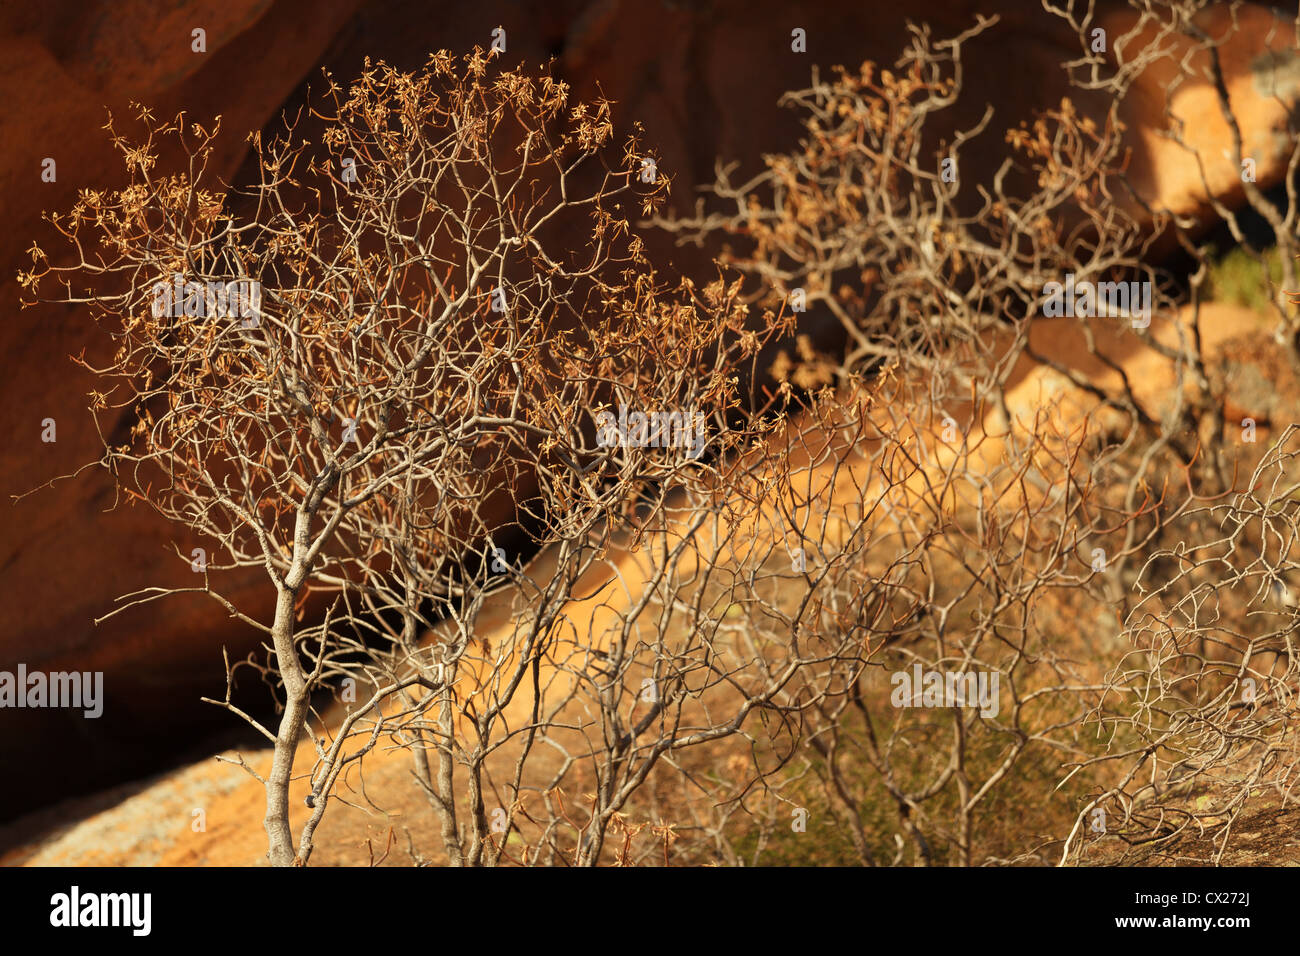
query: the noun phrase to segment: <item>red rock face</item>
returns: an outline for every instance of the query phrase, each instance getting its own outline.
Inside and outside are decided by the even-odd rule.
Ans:
[[[0,28],[0,82],[5,150],[0,160],[4,229],[0,234],[0,295],[6,320],[0,327],[0,353],[6,357],[0,417],[9,446],[0,463],[0,486],[6,495],[23,493],[99,457],[99,441],[86,408],[91,379],[67,359],[88,345],[88,358],[105,351],[85,311],[45,306],[19,312],[15,272],[31,263],[25,252],[34,239],[56,251],[40,212],[68,208],[78,188],[115,185],[122,163],[102,130],[108,110],[125,119],[130,99],[149,104],[162,116],[185,108],[198,118],[220,113],[232,132],[265,125],[351,16],[356,0],[307,0],[276,3],[230,0],[178,4],[160,21],[152,4],[136,1],[55,4],[9,14]],[[0,816],[140,771],[213,720],[197,696],[221,691],[221,644],[240,657],[256,644],[212,602],[187,596],[134,610],[95,627],[117,596],[152,585],[193,586],[192,573],[171,546],[194,547],[140,505],[106,512],[115,499],[109,475],[96,468],[7,507],[0,543],[0,601],[6,609],[0,636],[0,668],[104,671],[104,716],[88,721],[77,710],[0,710],[0,765],[28,767],[23,784],[0,795]],[[243,160],[246,145],[236,133],[214,157],[217,170],[228,179]],[[226,584],[249,599],[262,599],[253,575]],[[205,28],[207,54],[193,53],[191,30]],[[56,419],[56,443],[41,442],[42,419]],[[43,158],[55,159],[56,182],[41,182]]]
[[[125,118],[129,100],[140,100],[161,117],[185,108],[196,120],[222,114],[225,133],[214,167],[229,181],[249,175],[243,132],[267,125],[281,107],[301,103],[321,64],[346,81],[368,56],[412,69],[439,47],[459,52],[490,43],[493,27],[506,28],[507,62],[535,64],[550,57],[581,98],[602,94],[617,101],[616,123],[642,122],[673,182],[677,208],[690,209],[698,186],[713,181],[715,159],[742,161],[740,174],[761,169],[761,153],[789,149],[799,133],[795,114],[776,105],[783,91],[808,85],[812,69],[873,59],[891,65],[907,38],[904,19],[929,22],[937,38],[971,27],[977,11],[1003,6],[1000,25],[970,45],[965,66],[968,91],[954,118],[973,125],[990,101],[997,111],[989,132],[968,153],[977,179],[1006,158],[1002,131],[1057,103],[1068,92],[1060,64],[1079,55],[1078,41],[1036,1],[920,0],[904,7],[853,0],[800,4],[779,0],[565,0],[549,4],[401,2],[367,5],[358,0],[204,0],[172,5],[161,18],[147,0],[106,0],[96,3],[49,3],[0,15],[0,122],[5,148],[1,156],[0,294],[6,304],[0,347],[5,359],[0,416],[8,442],[0,466],[0,488],[18,495],[99,457],[99,443],[85,404],[91,381],[67,356],[104,349],[84,311],[46,306],[19,312],[15,271],[28,266],[31,240],[56,248],[39,213],[69,207],[78,188],[115,185],[120,163],[103,130],[106,107]],[[107,474],[92,469],[9,506],[0,539],[1,669],[103,670],[106,699],[103,718],[89,722],[72,710],[0,710],[0,766],[40,768],[0,795],[0,817],[154,767],[205,729],[230,727],[230,716],[197,701],[223,692],[222,645],[238,658],[257,645],[256,637],[203,597],[183,596],[140,607],[94,626],[118,596],[149,586],[192,586],[187,556],[194,544],[139,505],[106,512],[115,497]],[[1288,34],[1264,7],[1244,8],[1241,34],[1223,49],[1223,64],[1262,186],[1280,177],[1285,106],[1294,100],[1300,73],[1288,49]],[[1171,60],[1142,79],[1125,113],[1134,147],[1133,181],[1149,198],[1189,213],[1205,206],[1194,160],[1155,134],[1164,121],[1165,89],[1178,73]],[[1217,105],[1204,84],[1179,90],[1173,101],[1204,151],[1214,192],[1240,203],[1240,182]],[[260,571],[221,583],[251,614],[269,610],[271,594]],[[1122,4],[1108,4],[1100,22],[1115,37],[1134,22]],[[676,252],[683,272],[707,267],[707,253]],[[791,52],[791,29],[807,32],[807,54]],[[57,162],[57,182],[41,182],[42,159]],[[206,29],[207,53],[192,52],[192,30]],[[40,441],[45,418],[57,421],[57,443]],[[1215,13],[1207,27],[1222,28],[1227,18]]]

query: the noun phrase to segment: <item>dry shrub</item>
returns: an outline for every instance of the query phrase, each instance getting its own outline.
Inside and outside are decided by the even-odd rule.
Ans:
[[[1274,506],[1256,498],[1262,470],[1290,460],[1290,451],[1226,442],[1224,380],[1203,348],[1200,310],[1208,260],[1193,221],[1147,205],[1128,182],[1120,111],[1140,72],[1170,57],[1216,93],[1242,160],[1242,145],[1217,48],[1231,34],[1207,34],[1204,3],[1134,3],[1137,23],[1106,58],[1091,51],[1093,8],[1072,3],[1053,10],[1078,30],[1085,55],[1068,66],[1079,89],[1106,97],[1091,121],[1069,99],[1024,127],[1006,131],[1007,160],[986,183],[962,176],[961,148],[988,131],[990,115],[970,130],[944,125],[943,115],[963,94],[962,49],[993,23],[987,20],[953,40],[934,42],[922,27],[892,71],[869,64],[786,96],[805,116],[800,148],[765,160],[765,171],[740,185],[721,167],[714,195],[733,210],[658,221],[688,241],[725,241],[728,264],[747,277],[746,301],[837,319],[848,343],[842,361],[816,352],[806,339],[771,369],[787,394],[871,373],[875,389],[896,374],[899,386],[882,410],[879,481],[865,498],[879,513],[862,558],[877,567],[898,558],[907,574],[890,582],[916,597],[852,693],[831,698],[788,748],[795,768],[767,790],[821,815],[817,838],[792,835],[789,819],[769,810],[760,827],[735,831],[749,860],[965,864],[1077,861],[1081,834],[1110,835],[1149,849],[1196,825],[1216,824],[1225,843],[1234,817],[1265,783],[1289,800],[1294,763],[1286,682],[1294,677],[1289,610],[1266,624],[1258,619],[1270,589],[1283,588],[1287,550],[1242,530],[1217,541],[1215,529],[1244,527]],[[968,709],[900,709],[874,668],[896,674],[915,663],[925,671],[998,673],[1004,693],[998,717],[984,719]],[[1030,346],[1032,324],[1058,306],[1051,291],[1071,275],[1075,283],[1144,283],[1150,312],[1125,314],[1134,300],[1091,301],[1092,314],[1077,314],[1083,357]],[[1148,261],[1159,236],[1171,233],[1199,267],[1184,286]],[[1275,227],[1280,248],[1295,250],[1295,196],[1285,214],[1249,182],[1248,202]],[[1126,352],[1163,355],[1170,385],[1155,396],[1124,369]],[[1015,389],[1027,370],[1070,398],[1027,411]],[[1197,813],[1179,809],[1174,796],[1212,780],[1217,788]],[[885,466],[891,448],[905,448],[916,473],[907,479]],[[1291,313],[1279,307],[1279,354],[1292,326]],[[1170,136],[1193,152],[1189,131],[1174,125]],[[1106,374],[1090,380],[1075,369],[1090,363]],[[1213,206],[1242,235],[1235,216],[1217,200]],[[1217,157],[1198,157],[1202,176]],[[1251,703],[1239,692],[1249,673]],[[1300,154],[1292,128],[1292,167]]]
[[[474,739],[440,736],[437,795],[453,860],[495,859],[482,800],[481,765],[496,721],[546,655],[554,619],[615,528],[659,488],[699,481],[747,432],[727,425],[737,401],[736,368],[764,343],[725,285],[667,287],[656,275],[624,216],[654,211],[668,182],[647,182],[635,137],[616,149],[607,103],[570,104],[563,83],[499,69],[478,51],[458,62],[444,52],[414,75],[372,65],[347,92],[331,83],[323,149],[306,140],[291,120],[272,143],[253,137],[262,177],[239,204],[205,175],[214,130],[157,122],[141,108],[146,135],[138,145],[116,135],[130,183],[110,193],[85,191],[71,212],[52,221],[74,248],[71,265],[52,264],[38,249],[27,287],[63,283],[67,302],[87,303],[118,345],[93,408],[134,410],[131,432],[105,437],[105,461],[126,491],[213,543],[199,589],[268,637],[268,663],[246,662],[283,688],[283,713],[274,731],[241,713],[275,744],[265,818],[272,863],[304,863],[337,776],[388,732],[432,711],[428,733],[452,733],[451,706],[472,714]],[[506,658],[492,661],[491,701],[458,691],[459,673],[476,667],[468,628],[487,595],[515,585],[528,597],[533,624]],[[337,728],[321,729],[311,799],[315,811],[295,847],[286,809],[295,748],[311,717],[313,692],[333,683],[352,697],[359,677],[372,685]],[[275,604],[269,620],[246,612],[220,592],[220,571],[263,566]],[[619,407],[678,416],[656,434],[602,441],[603,411]],[[521,551],[559,548],[553,580],[533,589],[520,577]],[[466,765],[471,809],[463,840],[448,791],[451,760]],[[229,280],[260,283],[260,306],[234,309],[214,289]],[[159,177],[153,171],[164,142],[188,155],[188,172]],[[418,721],[411,728],[423,782],[434,788]],[[422,643],[425,632],[450,620],[457,628],[441,643]],[[176,274],[182,277],[177,316],[162,304]],[[124,607],[166,595],[157,588],[125,597]],[[396,696],[410,709],[394,715],[383,704]]]

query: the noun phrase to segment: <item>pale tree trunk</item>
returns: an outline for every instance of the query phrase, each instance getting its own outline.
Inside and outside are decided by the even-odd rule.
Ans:
[[[289,786],[297,745],[307,716],[307,688],[293,643],[293,614],[295,593],[286,588],[281,590],[278,597],[272,639],[286,696],[285,708],[280,720],[276,739],[272,769],[266,781],[266,814],[264,824],[269,842],[268,857],[274,866],[289,866],[295,863],[295,852],[289,818]]]
[[[266,781],[267,808],[264,824],[268,837],[268,857],[274,866],[290,866],[300,862],[296,857],[289,817],[289,787],[297,747],[309,708],[309,691],[294,644],[294,608],[298,592],[306,576],[310,551],[308,529],[323,492],[318,492],[308,504],[298,512],[295,526],[293,560],[278,593],[272,636],[272,640],[286,699],[276,737],[272,769]]]

